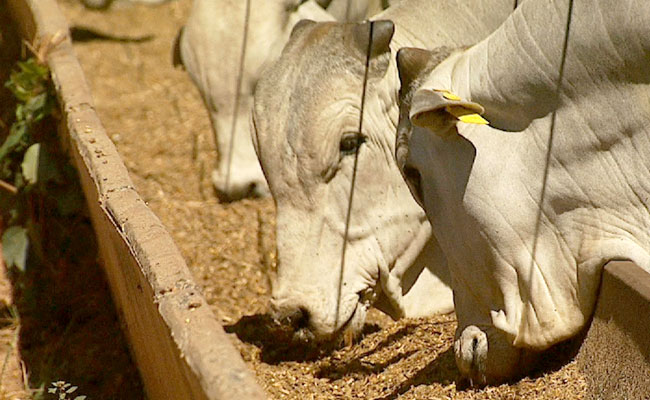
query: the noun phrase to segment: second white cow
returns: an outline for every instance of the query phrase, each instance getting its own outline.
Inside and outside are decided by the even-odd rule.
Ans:
[[[420,190],[433,230],[449,261],[459,325],[454,349],[460,371],[477,382],[495,382],[515,376],[532,366],[537,353],[582,331],[594,309],[602,268],[609,260],[628,259],[650,271],[650,99],[650,9],[644,1],[624,0],[575,1],[565,0],[525,1],[497,31],[470,49],[450,55],[429,73],[417,60],[423,52],[400,53],[402,77],[420,76],[412,86],[407,78],[406,115],[418,129],[401,129],[399,144],[409,143],[409,158],[401,162],[407,169],[417,170]],[[490,125],[469,124],[457,119],[483,110]]]
[[[174,63],[183,65],[199,90],[210,117],[218,151],[218,164],[212,175],[213,184],[221,197],[230,201],[250,196],[259,197],[268,195],[268,189],[251,143],[249,131],[250,112],[253,92],[262,70],[279,55],[295,23],[304,18],[327,21],[334,19],[314,1],[302,2],[298,0],[251,0],[248,17],[246,15],[246,0],[195,0],[189,17],[179,35],[175,46]],[[246,37],[244,60],[241,54]]]

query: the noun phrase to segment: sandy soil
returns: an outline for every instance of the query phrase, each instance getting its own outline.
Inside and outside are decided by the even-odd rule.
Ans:
[[[478,389],[467,388],[458,375],[450,348],[456,323],[453,315],[421,320],[391,321],[376,311],[371,312],[363,337],[358,343],[328,353],[288,347],[270,340],[264,325],[270,290],[268,276],[274,269],[274,211],[272,200],[246,200],[229,204],[220,204],[208,179],[217,158],[208,119],[198,94],[185,73],[171,67],[171,44],[189,9],[190,0],[179,0],[157,7],[133,6],[119,3],[108,12],[88,12],[74,0],[59,0],[71,25],[91,29],[121,38],[150,39],[142,41],[77,41],[75,47],[94,94],[98,112],[130,171],[141,194],[172,234],[217,318],[224,324],[231,338],[272,399],[368,398],[385,399],[447,398],[462,399],[583,398],[585,384],[574,363],[565,363],[570,347],[559,348],[542,363],[544,369],[529,378],[501,386]]]

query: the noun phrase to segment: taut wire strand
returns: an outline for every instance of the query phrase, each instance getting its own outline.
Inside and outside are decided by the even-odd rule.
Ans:
[[[231,124],[230,140],[229,145],[228,159],[226,175],[225,189],[226,193],[229,192],[231,171],[232,157],[234,146],[236,125],[239,108],[244,67],[247,45],[247,40],[249,27],[250,13],[250,6],[251,0],[246,0],[243,35],[239,66],[238,76],[236,85],[235,100]],[[215,144],[218,144],[216,135],[218,134],[215,129]]]
[[[535,264],[536,254],[541,226],[541,222],[543,211],[543,206],[547,188],[552,149],[553,140],[554,136],[557,117],[557,106],[552,114],[545,162],[545,166],[540,197],[540,201],[536,219],[534,239],[531,253],[530,276],[532,280],[533,269]],[[566,28],[558,79],[555,95],[555,103],[559,102],[562,89],[562,84],[564,73],[567,52],[569,40],[569,35],[573,6],[573,0],[569,0]]]
[[[358,160],[360,146],[357,146],[355,152],[352,178],[345,224],[344,239],[342,249],[340,274],[338,287],[335,323],[335,327],[338,326],[339,320],[339,314],[343,282],[344,276],[345,260],[349,231],[349,227],[353,202],[353,198],[357,172]],[[365,67],[362,87],[358,133],[362,134],[365,101],[369,67],[372,44],[374,22],[370,21],[369,38],[365,63]]]
[[[350,18],[351,2],[355,0],[347,0],[345,17],[345,21],[348,22],[349,22]]]

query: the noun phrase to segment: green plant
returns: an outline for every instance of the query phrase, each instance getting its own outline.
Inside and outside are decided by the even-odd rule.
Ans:
[[[73,386],[69,383],[62,381],[52,382],[52,387],[48,388],[48,393],[57,395],[57,400],[85,400],[86,396],[83,395],[77,396],[73,398],[68,396],[75,392],[78,388],[77,386]]]
[[[4,190],[0,193],[0,207],[5,228],[2,239],[4,261],[9,268],[14,267],[23,272],[27,269],[28,257],[35,255],[41,263],[48,263],[48,260],[60,258],[69,246],[69,243],[57,243],[57,246],[49,246],[46,253],[44,243],[47,239],[47,230],[44,224],[45,217],[56,216],[64,219],[78,212],[83,205],[83,198],[76,182],[76,171],[68,163],[64,154],[60,154],[55,133],[57,100],[48,69],[40,56],[17,62],[15,69],[5,84],[17,100],[15,119],[0,147],[0,185]],[[75,226],[66,222],[53,222],[57,226],[49,227],[72,232]],[[56,249],[54,254],[49,253],[49,247]]]
[[[39,165],[41,148],[34,141],[34,127],[52,112],[55,100],[49,80],[49,72],[46,66],[39,63],[36,57],[17,63],[17,69],[13,71],[5,85],[18,100],[15,113],[15,120],[11,126],[8,135],[0,147],[0,178],[7,193],[2,197],[3,210],[8,211],[6,224],[11,226],[4,231],[2,238],[4,259],[8,267],[15,267],[22,271],[25,271],[29,244],[28,225],[26,219],[26,198],[33,189],[33,185],[39,184],[38,170],[50,169],[51,165]]]

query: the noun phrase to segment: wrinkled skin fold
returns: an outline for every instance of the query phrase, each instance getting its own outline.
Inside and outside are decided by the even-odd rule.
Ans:
[[[422,197],[434,233],[449,261],[456,311],[459,321],[455,350],[458,367],[467,376],[480,382],[495,382],[515,376],[530,367],[531,355],[579,333],[593,312],[602,266],[611,259],[628,259],[650,271],[650,214],[648,210],[650,195],[650,91],[650,9],[643,1],[614,1],[574,2],[542,0],[524,2],[495,32],[476,45],[453,55],[431,69],[419,67],[421,74],[407,99],[415,100],[406,113],[416,127],[403,130],[401,141],[410,147],[404,165],[419,171]],[[433,101],[436,88],[449,90],[463,100],[481,105],[491,126],[467,124],[454,119]],[[571,20],[564,64],[561,92],[557,93],[568,16]]]

